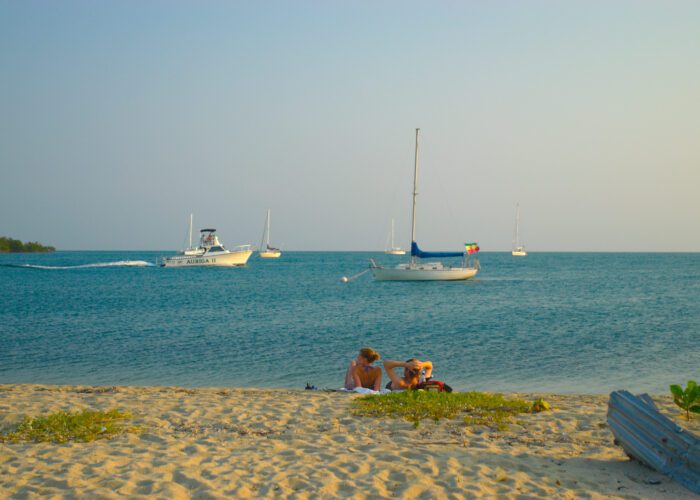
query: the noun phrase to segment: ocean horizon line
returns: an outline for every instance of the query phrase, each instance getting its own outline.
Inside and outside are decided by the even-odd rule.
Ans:
[[[700,250],[655,250],[651,251],[643,250],[538,250],[528,249],[528,254],[699,254]],[[168,253],[177,252],[177,249],[67,249],[62,249],[46,253],[77,252],[99,252],[103,253],[124,252],[144,252],[153,253],[157,252]],[[282,249],[283,253],[363,253],[385,253],[384,249],[372,250],[341,250],[305,249]],[[481,250],[479,254],[498,254],[511,252],[511,249],[499,250]],[[6,254],[9,255],[24,254],[41,253],[37,252],[15,252]],[[445,251],[447,250],[441,249],[434,251]],[[406,256],[410,256],[407,250]]]

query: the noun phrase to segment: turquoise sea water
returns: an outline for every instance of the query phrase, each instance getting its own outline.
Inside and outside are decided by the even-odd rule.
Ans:
[[[129,267],[108,264],[128,260],[154,261],[162,252],[135,251],[0,255],[0,280],[3,292],[0,307],[0,383],[281,387],[303,388],[307,381],[320,387],[340,387],[347,363],[361,346],[375,347],[384,358],[405,359],[413,356],[434,361],[437,377],[460,389],[602,393],[622,387],[635,391],[666,392],[669,384],[700,377],[700,254],[534,253],[519,259],[504,253],[481,252],[482,271],[475,280],[451,283],[375,282],[369,273],[345,285],[338,280],[365,269],[370,257],[382,262],[399,262],[405,258],[358,252],[285,252],[280,260],[262,260],[253,255],[247,267],[235,269],[166,269],[153,266]]]

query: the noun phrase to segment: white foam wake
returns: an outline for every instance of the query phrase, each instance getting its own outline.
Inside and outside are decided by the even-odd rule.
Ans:
[[[99,263],[95,263],[71,266],[54,266],[36,265],[26,264],[15,266],[18,267],[40,269],[81,269],[90,268],[113,267],[152,267],[156,264],[145,261],[129,260],[123,261],[107,262]]]

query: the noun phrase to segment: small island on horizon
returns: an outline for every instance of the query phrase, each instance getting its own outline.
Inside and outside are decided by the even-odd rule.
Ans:
[[[52,246],[48,246],[35,242],[29,242],[23,243],[22,241],[0,235],[0,253],[20,253],[24,252],[29,253],[54,252],[56,248]]]

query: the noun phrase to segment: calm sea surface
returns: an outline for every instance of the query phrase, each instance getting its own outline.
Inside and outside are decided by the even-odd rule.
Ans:
[[[370,257],[383,262],[399,262],[405,258],[358,252],[285,252],[280,260],[261,260],[254,255],[245,269],[166,269],[153,266],[129,267],[107,264],[130,260],[153,261],[164,252],[127,252],[59,252],[52,254],[0,254],[0,383],[281,387],[303,388],[307,381],[320,387],[341,387],[346,365],[361,346],[372,346],[388,359],[429,358],[436,365],[436,376],[459,389],[601,393],[622,387],[635,391],[666,392],[669,384],[700,378],[700,254],[655,254],[533,253],[519,260],[505,253],[482,253],[479,279],[451,283],[375,282],[369,273],[345,285],[338,280],[364,270]]]

